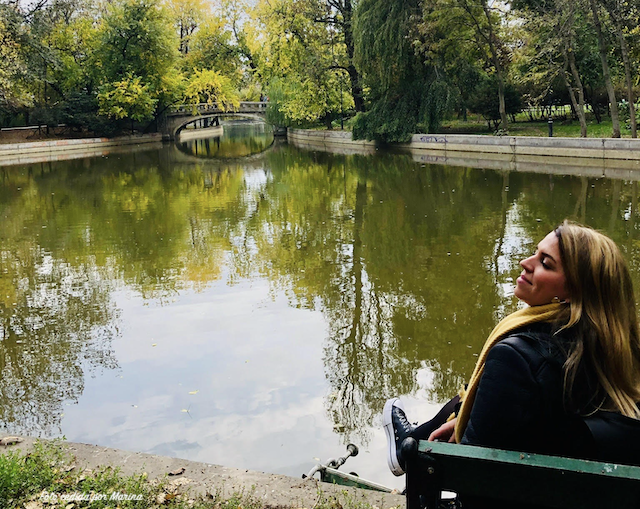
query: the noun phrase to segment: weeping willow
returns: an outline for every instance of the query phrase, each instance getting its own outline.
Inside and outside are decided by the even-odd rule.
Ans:
[[[369,93],[369,110],[359,114],[354,125],[353,133],[355,138],[393,142],[406,142],[419,128],[419,124],[425,126],[429,132],[436,132],[450,102],[450,87],[444,78],[439,77],[437,70],[432,66],[425,64],[414,50],[412,43],[412,26],[421,16],[422,0],[362,0],[358,6],[354,21],[355,58],[358,66],[363,72]]]

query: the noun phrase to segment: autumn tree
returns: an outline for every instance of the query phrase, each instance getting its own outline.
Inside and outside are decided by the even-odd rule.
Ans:
[[[30,98],[25,85],[21,78],[25,75],[26,68],[25,63],[20,54],[20,45],[19,34],[15,22],[15,18],[9,7],[5,5],[0,5],[0,58],[2,62],[0,69],[0,111],[15,111],[19,106],[30,104]]]
[[[224,19],[211,15],[199,28],[194,34],[191,40],[190,51],[182,60],[181,65],[183,72],[189,73],[196,69],[208,69],[215,70],[230,79],[238,87],[244,75],[243,64],[238,46],[235,44],[232,31],[228,27]]]
[[[344,74],[337,69],[335,63],[341,61],[346,48],[325,24],[315,21],[326,14],[326,8],[315,0],[277,0],[268,2],[264,0],[258,3],[253,13],[254,50],[252,56],[261,80],[266,86],[270,99],[277,98],[277,102],[270,106],[271,110],[278,108],[278,113],[286,125],[323,121],[330,128],[332,120],[344,111],[353,107],[353,99],[348,86],[343,84]]]
[[[205,21],[210,13],[207,3],[203,0],[166,0],[166,7],[170,18],[173,22],[179,36],[179,50],[184,56],[190,52],[191,38],[202,22]]]
[[[202,103],[213,104],[217,104],[221,109],[226,110],[230,108],[237,108],[239,105],[239,99],[237,91],[230,79],[214,70],[195,70],[193,74],[187,82],[184,92],[184,96],[187,103],[194,104]]]
[[[155,105],[159,108],[174,101],[180,84],[175,75],[178,51],[177,36],[173,31],[167,14],[163,7],[148,0],[117,0],[107,5],[98,30],[96,47],[93,56],[96,69],[97,80],[100,84],[102,97],[102,112],[107,112],[105,105],[109,104],[111,113],[118,118],[124,112],[130,112],[133,116],[125,115],[130,119],[147,119],[150,105]]]

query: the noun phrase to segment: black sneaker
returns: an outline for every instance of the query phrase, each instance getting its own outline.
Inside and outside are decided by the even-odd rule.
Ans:
[[[383,414],[383,423],[387,439],[388,449],[388,455],[387,459],[389,468],[396,477],[404,474],[404,462],[401,457],[400,447],[404,439],[408,437],[414,428],[407,420],[403,405],[399,398],[388,399],[384,407]]]

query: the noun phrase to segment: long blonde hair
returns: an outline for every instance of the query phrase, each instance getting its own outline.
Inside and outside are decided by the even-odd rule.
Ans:
[[[640,419],[640,411],[637,404],[640,400],[640,338],[633,287],[627,265],[616,243],[608,237],[590,228],[566,220],[555,231],[558,241],[570,302],[562,329],[575,331],[576,340],[572,344],[565,366],[565,393],[570,395],[581,390],[575,386],[582,372],[596,386],[589,405],[591,412],[600,409],[618,412],[629,417]]]

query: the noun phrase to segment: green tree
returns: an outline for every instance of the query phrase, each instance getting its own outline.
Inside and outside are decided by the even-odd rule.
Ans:
[[[637,25],[638,17],[637,10],[637,6],[634,2],[630,2],[623,0],[603,0],[603,5],[609,15],[617,37],[624,70],[624,79],[627,96],[628,109],[630,124],[632,138],[637,138],[637,125],[636,120],[634,86],[632,76],[635,72],[635,66],[631,59],[631,54],[628,41],[630,29]],[[635,15],[635,24],[633,19]]]
[[[423,19],[418,25],[418,29],[427,41],[426,48],[435,47],[439,50],[440,54],[449,49],[445,64],[454,75],[459,73],[451,64],[463,59],[465,53],[475,56],[476,62],[480,63],[486,72],[495,76],[494,82],[497,90],[501,128],[507,131],[508,121],[505,94],[507,79],[507,68],[510,61],[510,45],[506,44],[507,15],[502,9],[503,4],[481,0],[437,0],[423,3]],[[469,48],[472,44],[476,48],[469,53]],[[452,53],[459,48],[464,52]]]
[[[350,0],[327,0],[326,13],[315,18],[314,22],[327,24],[330,33],[334,62],[332,68],[346,72],[349,78],[351,94],[353,98],[354,106],[356,112],[364,111],[364,102],[362,80],[360,73],[355,64],[354,22],[353,24],[354,10],[356,3]],[[334,44],[340,45],[340,51],[334,50]],[[321,6],[325,2],[318,2]]]
[[[515,54],[515,67],[520,73],[523,87],[534,104],[544,101],[558,80],[566,88],[573,108],[580,122],[582,138],[587,136],[587,127],[585,109],[585,97],[584,78],[578,70],[584,60],[581,56],[585,51],[588,42],[586,38],[578,39],[579,32],[584,31],[585,15],[574,2],[567,0],[554,0],[550,2],[541,2],[525,0],[518,0],[512,4],[518,11],[524,22],[525,43],[522,50]]]
[[[500,103],[495,93],[497,80],[495,76],[490,77],[485,77],[475,88],[468,101],[470,111],[481,114],[491,127],[491,122],[493,122],[493,129],[497,130],[501,122]],[[522,110],[522,105],[520,95],[512,84],[507,84],[504,91],[504,96],[505,110],[508,115],[514,115]]]
[[[94,56],[94,64],[102,90],[111,91],[129,89],[130,93],[122,95],[119,91],[121,97],[138,98],[132,103],[138,105],[132,110],[138,118],[146,118],[147,107],[154,101],[159,110],[174,101],[179,81],[175,79],[178,50],[177,36],[172,29],[170,20],[162,7],[149,0],[117,0],[107,5],[100,24]],[[132,90],[137,86],[141,87],[139,91]]]
[[[609,106],[612,124],[612,138],[620,138],[621,135],[619,117],[618,105],[608,60],[609,56],[609,51],[607,41],[603,32],[600,7],[596,0],[589,0],[589,4],[598,41],[599,52],[602,69],[602,73],[609,101]]]
[[[102,86],[98,95],[99,108],[99,114],[118,120],[123,119],[131,119],[139,122],[150,119],[153,115],[158,100],[153,98],[148,85],[143,84],[141,77],[137,76],[127,75],[123,80],[106,84]]]
[[[396,0],[361,0],[356,11],[354,31],[356,62],[362,72],[369,91],[370,110],[358,115],[353,129],[354,137],[380,140],[388,142],[406,142],[418,129],[418,123],[424,123],[430,133],[436,131],[451,102],[451,87],[437,72],[433,64],[425,65],[412,44],[415,15],[422,3],[418,0],[406,1]]]

